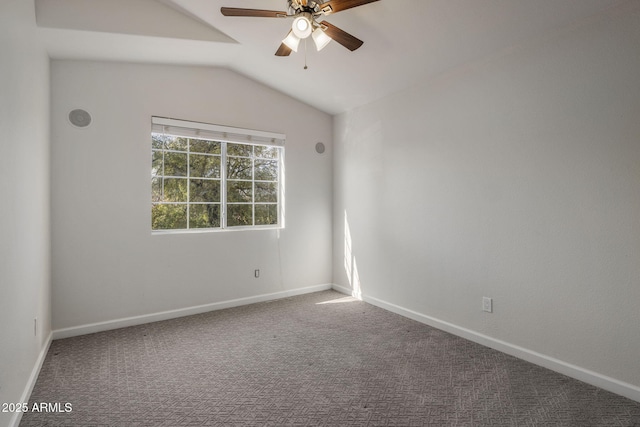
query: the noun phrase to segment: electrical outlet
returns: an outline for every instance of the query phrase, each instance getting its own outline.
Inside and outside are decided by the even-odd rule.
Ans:
[[[482,307],[483,311],[487,312],[492,313],[493,310],[492,305],[492,298],[487,297],[483,297],[482,303]]]
[[[254,274],[255,278],[259,278],[260,274],[260,270],[259,269],[255,269],[254,272]]]
[[[33,326],[34,336],[37,336],[37,330],[38,332],[37,325],[37,320],[39,319],[35,318],[34,319]]]

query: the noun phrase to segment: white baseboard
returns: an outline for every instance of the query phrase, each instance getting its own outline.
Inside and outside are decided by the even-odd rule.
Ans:
[[[121,328],[197,314],[223,309],[261,302],[274,300],[292,296],[315,292],[332,289],[332,284],[323,284],[273,293],[271,293],[202,305],[130,317],[66,328],[54,330],[53,335],[54,340]]]
[[[518,346],[436,318],[422,314],[370,296],[362,295],[362,300],[373,305],[466,339],[538,365],[630,399],[640,402],[640,387],[598,373],[528,349]],[[352,296],[353,289],[334,284],[332,288],[337,291]]]
[[[17,402],[28,402],[40,372],[52,341],[52,333],[50,333],[46,340],[45,344],[41,350],[33,368],[25,388],[21,397]],[[18,427],[23,414],[22,412],[15,412],[9,423],[9,427]]]

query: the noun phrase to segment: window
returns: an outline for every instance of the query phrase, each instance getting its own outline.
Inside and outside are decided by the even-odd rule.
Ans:
[[[265,132],[225,127],[214,125],[153,117],[151,138],[152,142],[151,190],[152,196],[151,216],[153,231],[246,228],[271,228],[284,226],[282,201],[283,185],[284,135]]]

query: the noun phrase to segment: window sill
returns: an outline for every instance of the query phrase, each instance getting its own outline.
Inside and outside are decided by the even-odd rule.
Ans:
[[[209,229],[191,229],[169,230],[152,230],[150,235],[165,235],[188,234],[223,233],[241,231],[253,231],[276,230],[280,230],[284,229],[284,226],[278,226],[250,226],[236,227]]]

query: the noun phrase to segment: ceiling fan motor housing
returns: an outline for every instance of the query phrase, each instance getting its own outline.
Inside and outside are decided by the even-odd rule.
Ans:
[[[318,1],[312,0],[289,0],[289,7],[295,11],[300,12],[319,13],[321,9]]]

